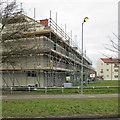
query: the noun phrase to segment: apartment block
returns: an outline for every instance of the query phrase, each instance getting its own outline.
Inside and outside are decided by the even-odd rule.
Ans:
[[[101,77],[105,80],[119,80],[119,71],[120,63],[120,59],[110,58],[101,58],[97,63],[97,76]]]

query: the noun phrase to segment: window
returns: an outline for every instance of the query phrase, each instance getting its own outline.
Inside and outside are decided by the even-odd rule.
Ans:
[[[109,71],[109,69],[106,70]]]
[[[28,71],[27,74],[28,77],[36,77],[36,72],[34,71]]]
[[[118,75],[115,75],[114,78],[118,78]]]
[[[118,66],[117,62],[116,64],[115,62],[114,66]]]
[[[103,69],[101,69],[101,73],[103,73]]]
[[[118,69],[115,69],[114,72],[118,72]]]
[[[32,73],[31,77],[36,77],[36,72],[34,71],[32,71]]]
[[[103,63],[100,64],[103,65]]]
[[[114,66],[114,68],[118,68],[119,67],[118,63],[115,63]]]
[[[56,42],[54,45],[54,50],[56,50]]]
[[[106,76],[109,77],[109,75]]]
[[[109,65],[109,63],[107,63],[105,64]]]
[[[27,76],[30,76],[30,71],[28,71]]]

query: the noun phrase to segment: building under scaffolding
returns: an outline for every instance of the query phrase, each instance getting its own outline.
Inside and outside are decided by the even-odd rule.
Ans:
[[[62,86],[66,81],[66,76],[70,76],[70,82],[74,84],[80,84],[81,68],[82,63],[81,62],[81,54],[77,46],[71,44],[72,39],[53,21],[51,17],[48,19],[37,21],[34,20],[23,14],[18,13],[14,16],[9,18],[9,21],[2,33],[2,68],[0,68],[2,72],[2,85],[3,87],[10,86],[26,86],[30,84],[33,84],[39,87],[60,86]],[[91,67],[92,63],[85,55],[84,58],[84,80],[88,80],[87,79],[89,75],[89,71],[93,68]]]

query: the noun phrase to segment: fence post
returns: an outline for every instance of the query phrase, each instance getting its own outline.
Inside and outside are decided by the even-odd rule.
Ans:
[[[64,87],[62,87],[62,94],[64,91]]]
[[[30,94],[30,87],[28,87],[29,92]]]
[[[94,87],[92,87],[92,88],[94,92]]]
[[[45,87],[45,95],[47,92],[47,87]]]
[[[11,93],[12,95],[12,91],[13,87],[11,87]]]
[[[79,86],[78,88],[78,94],[79,92]]]
[[[109,90],[109,86],[107,86],[108,92]]]

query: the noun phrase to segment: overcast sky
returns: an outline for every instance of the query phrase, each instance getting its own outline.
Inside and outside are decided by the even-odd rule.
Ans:
[[[36,20],[44,19],[49,18],[50,14],[50,9],[52,12],[52,17],[55,22],[56,14],[57,11],[57,17],[58,23],[60,27],[64,28],[65,23],[67,27],[66,31],[69,36],[72,29],[72,36],[73,40],[76,40],[76,45],[77,43],[81,49],[81,41],[82,35],[81,37],[82,32],[81,28],[84,17],[88,17],[90,19],[85,23],[84,24],[84,50],[86,49],[87,56],[92,60],[94,68],[95,67],[96,68],[97,61],[102,57],[106,57],[102,54],[104,54],[109,57],[114,54],[104,48],[106,47],[110,47],[110,39],[117,41],[117,39],[113,34],[113,33],[118,34],[118,1],[120,0],[25,0],[20,0],[18,1],[23,3],[23,7],[27,15],[32,18],[34,17],[34,7],[36,10]],[[77,38],[75,37],[77,34]]]

